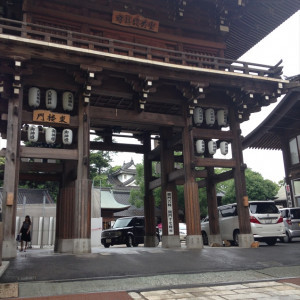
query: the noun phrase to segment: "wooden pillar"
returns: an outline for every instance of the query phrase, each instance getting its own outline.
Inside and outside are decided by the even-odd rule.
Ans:
[[[201,232],[200,217],[200,210],[198,190],[198,185],[195,180],[193,173],[193,168],[192,163],[194,155],[194,146],[192,133],[189,129],[192,124],[191,122],[191,118],[187,116],[187,107],[186,110],[185,117],[186,123],[182,133],[183,148],[184,168],[185,176],[184,193],[185,207],[185,211],[187,230],[187,235],[186,244],[188,248],[203,248],[203,244]]]
[[[77,166],[76,161],[68,161],[70,160],[64,162],[64,172],[62,176],[59,193],[57,201],[56,218],[56,234],[54,252],[73,252],[74,224],[76,222],[75,215],[75,185],[74,176],[76,176]]]
[[[162,222],[162,247],[168,248],[175,247],[180,247],[179,224],[178,213],[178,209],[177,192],[175,183],[168,183],[168,174],[174,170],[174,156],[173,149],[168,148],[168,142],[172,134],[172,128],[162,128],[160,129],[161,163],[161,194]]]
[[[77,137],[78,153],[77,178],[75,182],[75,201],[74,244],[73,253],[86,253],[91,252],[91,190],[92,184],[89,178],[89,157],[90,131],[89,104],[84,103],[83,97],[80,97],[79,102],[78,114],[79,118],[79,125]]]
[[[235,161],[236,165],[234,169],[234,176],[236,196],[237,206],[239,221],[239,247],[251,247],[251,245],[254,240],[251,230],[248,203],[248,198],[246,190],[245,170],[246,166],[244,165],[243,158],[241,140],[241,132],[240,125],[237,119],[234,108],[230,106],[229,113],[230,125],[233,136],[232,147],[232,156]]]
[[[209,240],[209,244],[217,244],[222,245],[222,241],[220,233],[219,220],[219,215],[217,207],[217,203],[216,186],[212,178],[213,178],[214,174],[214,168],[212,167],[208,167],[207,170],[207,187],[206,185],[207,193],[207,201],[208,207],[209,223],[210,231]]]
[[[145,226],[145,230],[144,247],[156,247],[156,229],[155,210],[155,206],[153,192],[149,188],[149,184],[151,180],[152,174],[152,161],[148,157],[151,150],[151,139],[148,133],[144,138],[143,144],[145,148],[144,161],[144,187],[145,191],[144,200],[144,204]]]
[[[292,176],[290,173],[291,165],[291,161],[289,143],[288,135],[284,133],[280,136],[280,137],[282,148],[282,152],[284,165],[285,173],[285,184],[289,186],[289,192],[286,193],[287,199],[287,207],[297,207],[294,195],[292,191]]]
[[[20,162],[20,147],[21,125],[23,94],[23,89],[20,88],[17,94],[13,93],[8,100],[7,138],[7,142],[5,159],[5,163],[3,187],[3,201],[2,205],[3,215],[3,235],[2,254],[2,258],[11,258],[16,257],[16,241],[15,237],[16,231],[20,231],[20,228],[15,228],[16,218],[16,214],[18,191],[19,172]]]

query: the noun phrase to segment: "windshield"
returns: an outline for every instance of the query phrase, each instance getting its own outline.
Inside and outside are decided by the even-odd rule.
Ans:
[[[254,203],[250,203],[249,206],[251,213],[256,214],[278,214],[279,212],[279,211],[275,204],[271,202],[264,202],[258,203],[260,202],[256,202]]]
[[[113,228],[120,228],[129,226],[129,224],[132,219],[131,218],[128,218],[124,219],[117,219],[114,225],[113,224]]]

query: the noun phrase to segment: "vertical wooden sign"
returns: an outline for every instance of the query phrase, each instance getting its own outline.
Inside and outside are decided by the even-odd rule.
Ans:
[[[172,192],[166,192],[167,206],[167,211],[168,229],[168,235],[174,235],[174,228],[173,211],[172,194]]]

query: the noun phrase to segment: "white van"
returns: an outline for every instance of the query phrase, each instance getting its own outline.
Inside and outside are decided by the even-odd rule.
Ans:
[[[269,245],[275,245],[278,238],[282,238],[285,237],[285,229],[282,217],[278,209],[273,201],[249,201],[249,210],[251,230],[255,240],[265,242]],[[238,245],[239,227],[237,208],[237,204],[235,203],[218,207],[219,213],[219,217],[220,233],[222,240],[228,240],[234,245]],[[209,226],[208,217],[201,224],[202,235],[204,244],[208,244]]]

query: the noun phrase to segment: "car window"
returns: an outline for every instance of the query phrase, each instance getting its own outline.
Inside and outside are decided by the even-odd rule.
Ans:
[[[275,214],[279,213],[279,211],[275,204],[271,202],[260,202],[262,203],[257,202],[255,203],[251,203],[249,204],[249,208],[251,212],[251,213],[256,214],[270,214],[274,213]]]
[[[134,225],[137,226],[144,226],[144,219],[140,218],[138,218],[137,220],[136,218]]]
[[[285,210],[281,210],[280,212],[283,218],[286,218],[287,216],[287,212],[289,211]]]
[[[126,219],[117,219],[114,225],[113,224],[113,228],[120,228],[129,226],[129,224],[132,219],[130,218]]]
[[[300,219],[300,209],[291,209],[290,212],[291,218],[296,219]]]
[[[236,216],[237,214],[237,210],[236,206],[231,206],[224,208],[220,209],[220,210],[222,217],[227,217]]]

